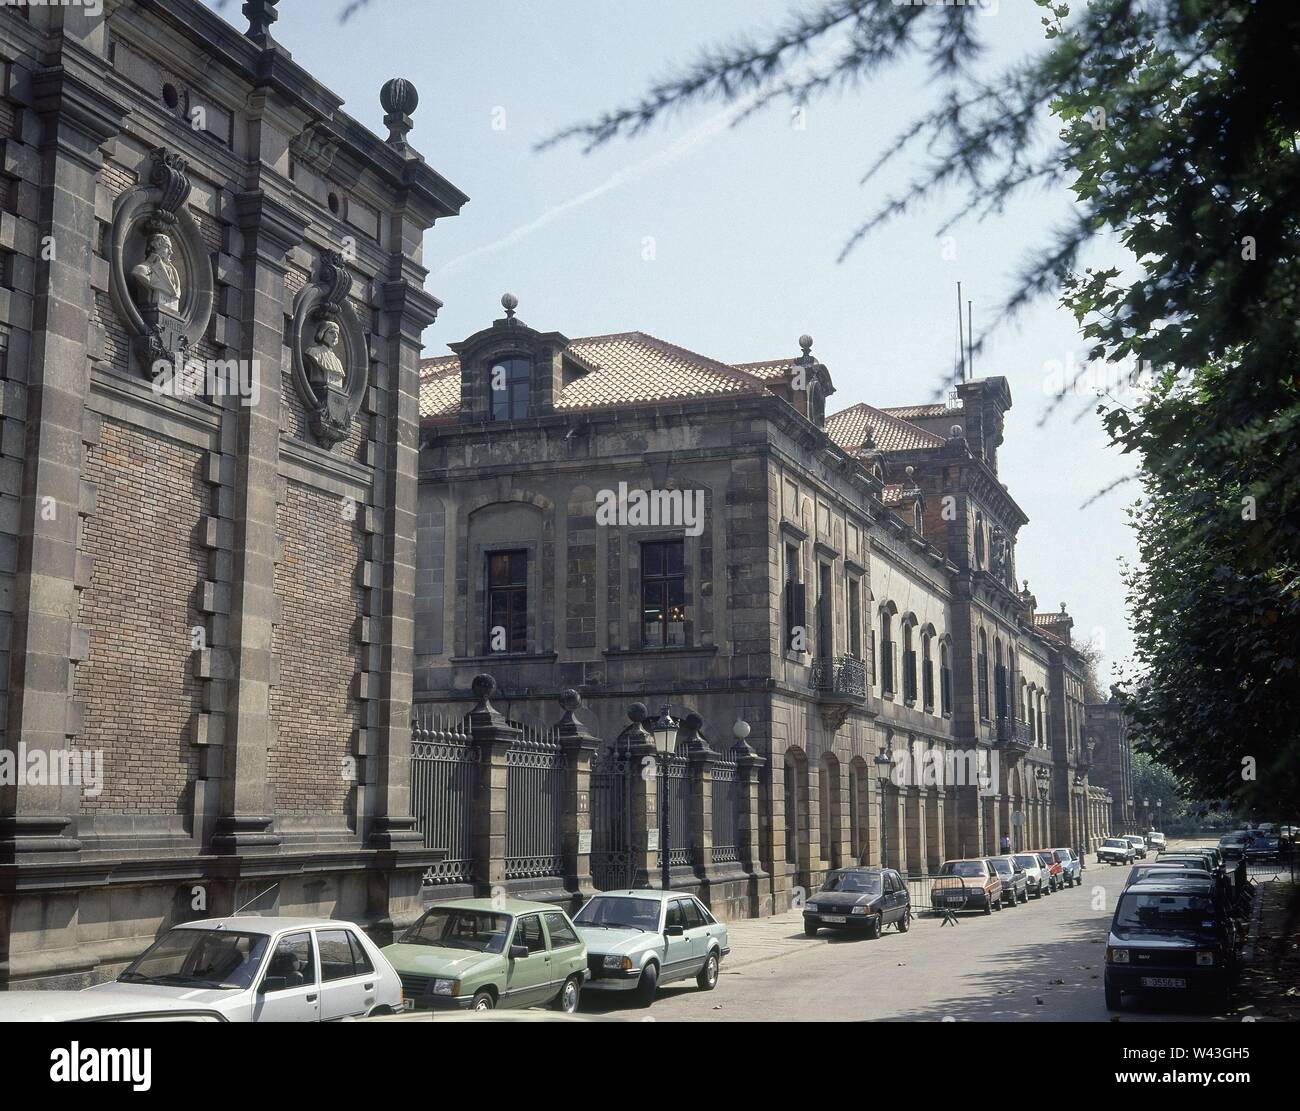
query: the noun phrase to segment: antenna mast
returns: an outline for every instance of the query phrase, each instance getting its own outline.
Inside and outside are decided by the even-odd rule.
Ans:
[[[968,298],[967,303],[967,368],[972,378],[973,376],[973,326],[971,322],[971,308],[972,302]]]
[[[961,306],[961,283],[960,280],[957,284],[958,356],[958,375],[959,381],[964,381],[966,377],[966,339],[963,333]]]

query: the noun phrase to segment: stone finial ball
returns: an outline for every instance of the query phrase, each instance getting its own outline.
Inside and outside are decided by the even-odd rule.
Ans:
[[[393,78],[386,82],[381,89],[381,105],[388,114],[411,115],[418,106],[419,98],[417,89],[409,80],[402,78]]]
[[[630,705],[627,710],[627,717],[634,723],[639,723],[645,720],[648,714],[647,708],[645,704],[637,702]]]
[[[813,338],[807,334],[802,334],[799,339],[799,344],[804,355],[807,356],[809,353],[813,344]]]
[[[954,424],[951,428],[950,431],[951,436],[955,438],[962,436],[962,426]]]
[[[737,720],[733,726],[733,736],[740,741],[744,741],[751,734],[751,727],[747,721],[741,720]]]
[[[517,309],[518,303],[518,299],[514,294],[507,292],[501,298],[500,302],[502,306],[508,313],[512,313]]]
[[[704,721],[701,715],[694,711],[685,715],[682,721],[682,725],[690,732],[697,732],[702,728]]]
[[[569,712],[573,712],[580,708],[582,704],[581,696],[578,691],[572,688],[567,688],[560,693],[559,702],[563,709]]]
[[[494,678],[487,674],[481,674],[472,679],[471,690],[475,697],[481,699],[487,699],[496,691],[497,684]]]

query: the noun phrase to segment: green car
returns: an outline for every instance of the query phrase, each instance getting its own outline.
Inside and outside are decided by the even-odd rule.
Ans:
[[[587,949],[567,914],[553,905],[512,899],[466,899],[433,905],[393,944],[381,950],[400,975],[404,1000],[418,1008],[490,1010],[499,1007],[524,1007],[549,1004],[569,1014],[576,1011],[587,968]]]

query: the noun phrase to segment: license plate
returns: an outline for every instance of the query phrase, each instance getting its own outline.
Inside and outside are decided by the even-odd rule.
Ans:
[[[843,924],[847,921],[846,916],[840,915],[821,915],[820,917],[822,921],[833,924]]]
[[[1141,987],[1158,988],[1186,988],[1187,982],[1184,978],[1155,977],[1141,977]]]
[[[966,900],[964,895],[949,895],[946,899],[947,903],[959,905],[964,904]]]

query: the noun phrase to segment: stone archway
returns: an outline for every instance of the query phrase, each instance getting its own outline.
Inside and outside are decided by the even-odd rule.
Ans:
[[[790,747],[784,754],[785,857],[793,886],[804,888],[805,893],[811,890],[812,869],[811,852],[811,824],[808,764],[806,754],[799,747]]]

